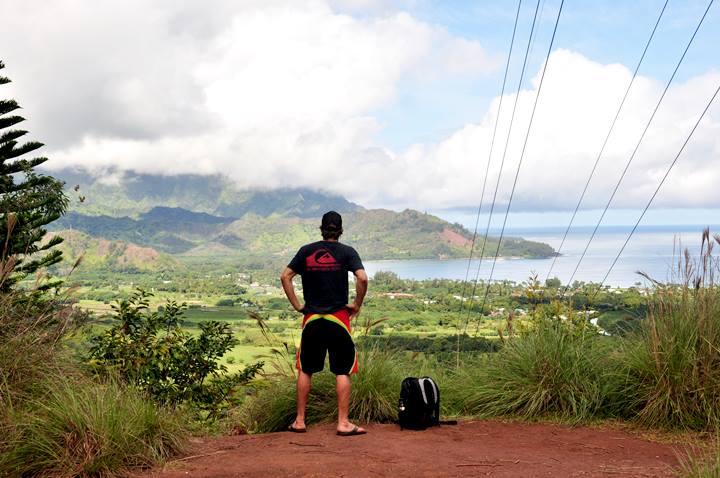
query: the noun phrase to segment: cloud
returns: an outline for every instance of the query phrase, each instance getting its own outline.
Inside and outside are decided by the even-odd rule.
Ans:
[[[373,111],[391,105],[404,78],[432,71],[435,76],[486,74],[497,66],[478,43],[454,37],[442,28],[424,23],[398,10],[360,18],[337,12],[323,1],[215,1],[210,8],[169,1],[92,2],[88,5],[72,0],[54,0],[39,10],[20,5],[13,13],[5,44],[11,46],[5,59],[15,82],[13,92],[26,108],[33,133],[47,142],[52,167],[80,166],[93,171],[114,169],[163,174],[224,173],[246,187],[305,185],[327,188],[345,182],[341,176],[358,167],[377,148],[371,140],[379,127]],[[38,31],[38,36],[21,35],[29,31]]]
[[[499,97],[477,119],[434,143],[419,143],[395,152],[376,141],[383,124],[380,110],[391,108],[407,82],[427,88],[444,88],[456,78],[475,78],[497,71],[499,61],[477,42],[455,36],[441,26],[428,24],[397,8],[388,9],[371,0],[297,2],[288,0],[213,1],[210,6],[169,0],[155,2],[54,0],[37,9],[26,3],[14,6],[0,38],[6,49],[7,75],[13,78],[10,91],[25,108],[28,130],[48,144],[49,167],[82,167],[101,175],[126,171],[170,175],[187,173],[226,174],[243,187],[305,186],[334,191],[368,206],[431,209],[478,204]],[[513,210],[565,210],[573,208],[632,72],[622,65],[598,63],[571,51],[559,50],[552,55],[513,204]],[[638,207],[645,203],[720,78],[720,74],[710,71],[671,88],[613,206]],[[657,201],[661,206],[715,206],[720,172],[713,164],[720,155],[720,108],[716,106],[699,130]],[[588,194],[586,207],[602,207],[664,86],[653,79],[639,76]],[[500,205],[507,201],[539,80],[537,75],[521,94],[498,196]],[[490,200],[498,172],[514,94],[505,96],[485,199]]]
[[[632,74],[626,67],[616,64],[603,65],[571,51],[559,50],[551,54],[546,77],[513,200],[512,211],[566,210],[574,208]],[[499,100],[495,98],[482,122],[467,125],[436,144],[417,144],[392,158],[389,175],[402,174],[402,185],[394,188],[386,188],[382,197],[370,201],[427,208],[442,208],[478,204]],[[720,73],[712,72],[691,79],[670,89],[637,153],[611,207],[643,208],[720,81]],[[717,163],[720,157],[720,104],[716,104],[705,118],[656,201],[656,206],[675,207],[712,207],[718,204],[720,193],[711,185],[720,179]],[[601,160],[583,205],[584,210],[604,207],[647,122],[664,86],[655,80],[638,76]],[[539,81],[539,75],[532,80],[532,87],[520,92],[516,117],[508,147],[497,199],[503,212],[509,198]],[[514,94],[509,94],[504,99],[484,203],[491,203],[502,159]]]

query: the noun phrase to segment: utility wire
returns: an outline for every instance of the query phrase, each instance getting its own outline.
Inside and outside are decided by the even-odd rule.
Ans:
[[[477,212],[470,253],[464,282],[462,292],[460,304],[460,314],[457,325],[458,332],[457,336],[458,344],[458,353],[460,342],[460,322],[464,306],[465,296],[477,235],[479,222],[483,205],[484,196],[489,172],[491,159],[494,148],[495,141],[507,80],[510,62],[513,50],[522,0],[519,0],[508,54],[505,69],[498,107],[486,166],[479,206]]]
[[[477,236],[479,221],[483,204],[484,195],[489,171],[490,162],[494,146],[497,131],[507,79],[510,61],[513,49],[520,9],[523,0],[519,0],[515,20],[511,41],[510,48],[507,59],[496,117],[490,148],[487,160],[484,180],[473,234],[471,248],[463,288],[463,292],[462,297],[465,298],[465,287],[468,281],[470,268]],[[461,302],[461,313],[463,307]]]
[[[587,244],[586,245],[564,290],[563,294],[568,290],[579,268],[579,267],[587,252],[589,247],[593,240],[622,182],[641,144],[671,84],[698,32],[709,10],[714,2],[714,0],[710,0],[708,5],[673,72],[665,87],[665,88],[656,105],[651,116],[648,121],[626,165],[611,194]]]
[[[600,284],[593,295],[593,299],[602,288],[604,284],[636,230],[658,193],[664,183],[699,125],[720,91],[720,84],[709,101],[678,152],[668,168],[665,174],[647,203],[645,207],[615,258]]]
[[[474,303],[474,298],[481,265],[487,243],[487,239],[498,192],[499,186],[506,157],[510,136],[511,134],[519,96],[525,72],[536,23],[540,4],[540,0],[537,0],[529,38],[525,53],[517,90],[513,107],[503,154],[490,210],[483,240],[480,257],[480,263],[479,263],[471,297],[471,303],[468,309],[468,318],[465,322],[463,334],[466,332],[469,321],[470,312]]]
[[[547,273],[546,282],[549,279],[558,258],[564,245],[579,210],[587,192],[588,188],[607,145],[610,137],[614,129],[619,116],[621,112],[647,52],[668,4],[669,0],[666,0],[657,19],[633,74],[632,78],[626,90],[600,150],[595,160],[595,162],[588,177],[583,190],[577,203],[569,223],[564,233],[563,237]]]
[[[538,34],[538,32],[536,32],[534,36],[533,36],[531,40],[531,44],[529,52],[529,58],[532,58],[535,45]],[[542,22],[543,15],[546,2],[546,0],[542,0],[538,16],[538,22]]]
[[[521,152],[519,161],[514,178],[510,195],[506,209],[502,227],[491,269],[487,282],[481,310],[484,306],[486,302],[491,282],[505,230],[508,217],[523,161],[530,134],[542,88],[549,61],[549,57],[555,40],[556,34],[564,4],[564,0],[561,0],[550,43],[547,52],[535,100],[527,129],[525,138]]]

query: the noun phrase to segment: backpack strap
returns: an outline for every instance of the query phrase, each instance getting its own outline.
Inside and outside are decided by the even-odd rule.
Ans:
[[[428,381],[431,385],[434,393],[435,403],[439,403],[439,391],[437,385],[434,380],[430,377],[424,377],[423,380]]]
[[[422,397],[425,404],[427,405],[429,404],[425,390],[424,383],[427,379],[425,378],[419,378],[418,381],[419,387],[421,391]]]
[[[431,377],[427,376],[419,379],[421,387],[425,395],[425,383],[429,383],[433,394],[433,407],[432,412],[431,419],[434,425],[440,425],[440,401],[439,390],[437,384]],[[430,405],[429,404],[426,399],[426,405]]]

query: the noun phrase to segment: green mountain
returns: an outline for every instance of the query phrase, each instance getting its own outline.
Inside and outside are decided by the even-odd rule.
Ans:
[[[321,214],[330,209],[338,210],[344,217],[345,232],[342,241],[354,246],[364,259],[419,259],[468,257],[472,234],[459,224],[451,224],[437,217],[412,210],[397,212],[381,209],[367,210],[338,196],[304,190],[238,191],[227,180],[215,177],[182,176],[172,177],[133,175],[114,185],[94,180],[85,174],[56,174],[67,182],[69,196],[85,195],[83,202],[76,201],[73,209],[53,225],[55,229],[82,233],[77,240],[88,239],[90,249],[99,249],[92,240],[114,241],[152,250],[182,260],[200,259],[215,262],[230,258],[260,265],[286,261],[302,244],[320,239],[318,227]],[[505,238],[499,252],[504,257],[548,257],[556,253],[549,245],[516,238]],[[494,252],[497,245],[497,239],[489,238],[486,250]],[[119,267],[112,260],[108,267]]]
[[[81,231],[93,237],[128,242],[172,254],[205,255],[219,254],[241,256],[286,256],[293,253],[302,244],[320,239],[318,218],[310,219],[275,215],[264,217],[249,213],[238,221],[174,208],[158,207],[136,219],[127,217],[91,216],[70,212],[53,225],[59,229]],[[342,240],[354,246],[366,259],[414,259],[467,257],[471,242],[471,234],[459,225],[448,223],[437,217],[411,210],[399,212],[378,209],[344,214],[345,231]],[[502,256],[527,257],[549,257],[555,252],[548,245],[516,238],[505,238],[500,251]],[[494,251],[497,245],[496,239],[489,238],[487,250]]]

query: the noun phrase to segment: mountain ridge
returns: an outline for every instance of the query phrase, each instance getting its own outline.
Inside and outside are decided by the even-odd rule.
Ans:
[[[273,191],[240,191],[221,177],[166,177],[143,175],[130,176],[128,184],[106,184],[89,176],[76,174],[68,176],[59,175],[66,183],[69,195],[82,194],[86,199],[74,202],[69,212],[53,224],[52,229],[80,231],[92,238],[129,243],[180,258],[184,255],[218,261],[224,257],[251,259],[258,263],[284,258],[294,253],[302,244],[318,240],[320,216],[330,208],[343,214],[345,230],[342,240],[352,245],[367,259],[437,259],[467,257],[471,247],[472,234],[460,224],[452,224],[436,216],[409,209],[398,212],[386,209],[366,209],[339,196],[299,189],[281,189]],[[516,238],[504,238],[499,255],[507,257],[549,257],[556,253],[549,245]],[[494,251],[498,240],[489,236],[487,248]],[[186,204],[198,206],[188,210]]]

